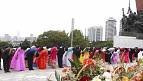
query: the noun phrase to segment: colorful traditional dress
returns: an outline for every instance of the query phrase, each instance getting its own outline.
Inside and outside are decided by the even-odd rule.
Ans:
[[[84,55],[82,54],[80,54],[80,58],[79,59],[80,63],[84,64],[83,63],[84,59]]]
[[[127,51],[123,53],[123,59],[125,63],[129,63],[130,59],[129,61],[129,51]]]
[[[82,58],[86,59],[89,59],[90,55],[88,49],[89,48],[85,48],[83,51],[84,53],[84,57]]]
[[[104,51],[102,51],[101,58],[102,56],[103,62],[105,62],[105,56],[106,52]]]
[[[40,53],[38,58],[37,59],[37,65],[39,69],[46,69],[46,66],[48,54],[48,50],[42,50]]]
[[[117,52],[113,52],[112,56],[111,57],[112,62],[113,64],[117,64],[118,60]]]
[[[10,69],[11,67],[13,70],[20,71],[24,71],[25,69],[25,56],[24,58],[25,51],[23,49],[22,50],[20,46],[16,51],[11,61]]]
[[[143,51],[140,51],[138,54],[138,61],[140,61],[140,62],[143,66]]]
[[[66,56],[65,63],[66,61],[65,65],[69,67],[71,66],[71,64],[69,60],[69,59],[72,60],[73,55],[73,51],[72,47],[69,47],[68,50],[65,55]]]
[[[65,51],[65,53],[63,55],[63,60],[62,58],[63,62],[63,66],[66,66],[66,55],[67,51]]]
[[[57,51],[57,47],[53,47],[51,50],[50,59],[50,64],[54,69],[56,65],[56,63]]]

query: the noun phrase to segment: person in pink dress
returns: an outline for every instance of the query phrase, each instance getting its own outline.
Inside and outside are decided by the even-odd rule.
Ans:
[[[24,56],[25,52],[20,46],[16,51],[11,61],[11,63],[10,68],[17,71],[24,71],[25,69],[25,63]]]
[[[123,55],[123,59],[125,63],[129,63],[130,62],[129,57],[129,52],[128,48],[125,48]]]

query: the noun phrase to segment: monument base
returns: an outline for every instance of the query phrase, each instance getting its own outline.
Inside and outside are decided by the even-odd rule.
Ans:
[[[133,48],[138,47],[139,48],[143,48],[143,40],[139,39],[135,38],[137,37],[123,36],[114,36],[113,43],[114,48],[115,47],[128,48]]]

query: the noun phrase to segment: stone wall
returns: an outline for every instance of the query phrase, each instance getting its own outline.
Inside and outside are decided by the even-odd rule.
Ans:
[[[113,45],[115,47],[128,48],[132,48],[136,47],[143,48],[143,40],[139,39],[136,39],[136,37],[122,36],[114,36]]]

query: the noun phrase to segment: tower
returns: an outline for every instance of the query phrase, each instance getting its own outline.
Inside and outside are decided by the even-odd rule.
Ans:
[[[113,40],[113,38],[116,34],[116,20],[114,18],[110,17],[111,18],[107,19],[106,23],[105,36],[105,40]]]
[[[101,26],[94,26],[89,28],[88,29],[88,40],[91,42],[95,41],[93,42],[98,41],[102,41],[103,27]]]
[[[74,18],[72,18],[72,22],[71,25],[72,23],[71,28],[71,48],[73,45],[73,36],[74,24]]]
[[[129,5],[127,14],[133,13],[132,12],[130,5],[130,0],[129,1]]]

